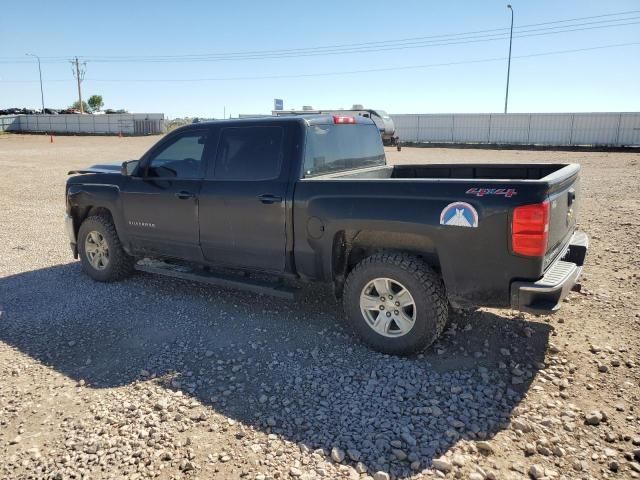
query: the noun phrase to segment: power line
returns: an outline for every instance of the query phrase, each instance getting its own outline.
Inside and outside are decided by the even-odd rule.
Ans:
[[[171,62],[249,60],[304,57],[310,56],[373,52],[411,48],[419,48],[484,42],[504,39],[508,32],[507,27],[449,34],[443,34],[382,41],[331,45],[290,49],[201,54],[166,55],[152,56],[100,56],[83,58],[92,62],[106,63],[119,62],[131,62],[166,63]],[[640,13],[640,9],[614,13],[514,26],[516,37],[525,37],[621,26],[637,24],[639,22],[623,23],[640,17],[620,18],[611,18]],[[67,57],[43,57],[43,62],[54,63],[67,61]],[[20,57],[0,58],[0,63],[25,63]],[[592,19],[607,18],[607,20],[568,24],[566,23]],[[572,28],[595,24],[605,24],[582,28]],[[546,25],[556,25],[551,27],[527,29]],[[563,23],[568,25],[557,25]]]
[[[381,41],[343,44],[324,46],[299,48],[295,49],[252,51],[222,53],[220,54],[201,54],[179,55],[163,55],[158,57],[168,58],[181,57],[193,57],[223,55],[262,54],[290,52],[298,52],[323,49],[332,49],[344,47],[353,47],[371,45],[385,45],[395,43],[399,43],[433,39],[442,39],[446,37],[455,37],[472,35],[473,34],[495,32],[508,32],[510,28],[505,27],[501,28],[488,29],[449,34],[442,34]],[[513,26],[516,30],[525,28],[584,20],[640,13],[640,10],[627,11],[593,16],[582,17],[538,23]],[[127,56],[114,56],[112,57],[99,57],[102,58],[127,58]],[[611,22],[629,20],[627,19],[606,20]],[[149,58],[139,56],[137,58]],[[561,26],[552,28],[563,28]],[[134,58],[134,56],[129,57]]]
[[[380,46],[407,45],[419,43],[432,43],[458,39],[446,37],[459,37],[480,38],[499,35],[504,35],[509,32],[509,28],[499,28],[497,29],[482,30],[450,34],[441,34],[437,35],[371,42],[343,44],[334,45],[291,49],[235,52],[212,54],[191,54],[147,56],[98,56],[93,60],[112,60],[129,59],[137,61],[147,59],[155,59],[208,58],[224,58],[240,56],[269,55],[312,52],[326,50],[333,51],[338,49],[364,47],[370,46],[375,49]],[[526,30],[522,29],[536,26],[570,22],[571,21],[592,19],[632,13],[640,13],[639,10],[613,14],[585,17],[526,25],[514,26],[514,29],[523,31],[517,33],[523,33],[602,23],[618,22],[640,18],[636,16],[629,18],[614,19],[568,25],[557,26],[540,29]],[[474,35],[480,33],[485,34],[489,32],[503,32],[490,35]]]
[[[334,76],[394,71],[414,70],[441,67],[504,61],[508,57],[492,57],[486,58],[462,61],[390,67],[386,67],[345,71],[319,72],[304,74],[291,74],[256,76],[221,77],[203,78],[165,79],[152,78],[148,79],[88,79],[85,81],[107,83],[174,83],[197,82],[224,81],[280,79],[289,78],[302,78],[326,76]],[[612,44],[574,49],[543,52],[516,56],[512,56],[512,59],[522,59],[565,54],[640,45],[640,41],[624,43]],[[12,81],[0,80],[0,83],[30,83],[34,81]],[[48,81],[65,82],[69,80],[57,79]]]
[[[99,59],[89,60],[93,63],[170,63],[236,61],[293,58],[316,56],[361,53],[381,52],[384,51],[447,46],[469,44],[483,43],[491,41],[503,40],[508,37],[503,33],[498,36],[494,35],[465,40],[405,46],[391,46],[381,47],[374,49],[360,49],[342,50],[319,52],[314,52],[295,54],[233,58],[234,57],[216,58],[195,58],[191,57],[187,58],[164,59],[158,58],[129,58],[118,60],[103,61]],[[513,38],[521,38],[543,36],[565,33],[640,24],[640,20],[635,22],[631,22],[602,25],[578,28],[565,28],[564,30],[546,31],[547,29],[529,30],[533,33],[518,34],[514,34]]]
[[[503,40],[508,37],[508,33],[480,36],[452,41],[433,42],[408,45],[391,45],[372,48],[353,48],[329,51],[279,54],[257,56],[231,57],[176,57],[172,58],[150,57],[128,58],[108,60],[102,60],[98,58],[90,60],[94,63],[173,63],[206,62],[236,61],[294,58],[360,53],[375,53],[384,51],[434,47],[481,43],[492,41]],[[513,35],[514,38],[524,38],[598,29],[640,24],[640,20],[635,22],[619,23],[576,28],[566,28],[562,30],[547,31],[558,27],[525,31]],[[640,16],[631,18],[624,20],[633,20],[640,19]]]
[[[355,74],[402,70],[420,69],[447,66],[482,63],[506,60],[506,57],[489,58],[464,61],[416,65],[393,67],[387,67],[339,72],[325,72],[305,74],[281,75],[246,77],[224,77],[199,79],[167,80],[150,79],[144,80],[135,80],[140,82],[155,81],[167,82],[178,81],[214,81],[237,80],[251,80],[312,77],[317,76],[333,76],[347,74]],[[512,59],[520,59],[562,54],[572,53],[634,45],[640,45],[640,41],[628,43],[607,45],[578,49],[555,51],[524,55],[512,56]],[[91,80],[94,81],[109,82],[113,80]]]

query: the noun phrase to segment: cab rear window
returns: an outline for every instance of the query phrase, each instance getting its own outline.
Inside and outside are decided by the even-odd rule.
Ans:
[[[334,124],[326,125],[312,125],[307,128],[305,149],[304,172],[304,177],[307,178],[328,173],[332,173],[381,165],[385,165],[385,155],[378,129],[373,124],[350,124],[346,125]]]

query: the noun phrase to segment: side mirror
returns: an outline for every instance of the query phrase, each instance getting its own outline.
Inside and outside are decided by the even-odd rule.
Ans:
[[[122,163],[121,168],[121,174],[124,176],[131,176],[134,172],[138,166],[139,160],[129,160],[131,161],[126,161]]]

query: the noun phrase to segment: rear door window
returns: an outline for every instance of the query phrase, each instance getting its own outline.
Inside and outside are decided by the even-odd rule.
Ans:
[[[214,178],[224,180],[267,180],[279,177],[283,155],[283,129],[279,126],[249,126],[245,127],[234,127],[224,128],[221,132],[214,170]]]
[[[307,128],[305,149],[304,172],[304,177],[311,177],[324,174],[386,164],[384,150],[379,132],[375,125],[369,124],[350,124],[342,125],[330,124],[326,125],[312,125]]]

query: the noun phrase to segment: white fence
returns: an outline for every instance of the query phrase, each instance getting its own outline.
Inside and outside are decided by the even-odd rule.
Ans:
[[[428,143],[464,143],[511,144],[566,146],[591,145],[596,146],[640,146],[640,113],[583,113],[517,114],[402,114],[392,115],[397,134],[401,141]]]
[[[160,133],[164,132],[164,114],[143,114],[115,114],[93,115],[68,114],[50,115],[28,115],[0,116],[0,130],[15,132],[36,132],[78,134],[111,134],[136,135]]]
[[[0,116],[0,132],[11,131],[17,131],[19,128],[19,116],[10,115],[12,116]]]

